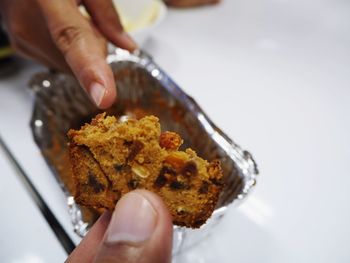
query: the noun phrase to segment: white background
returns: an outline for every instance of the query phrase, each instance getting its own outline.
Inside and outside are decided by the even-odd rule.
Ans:
[[[256,188],[250,197],[238,208],[231,208],[214,235],[183,257],[184,262],[350,262],[350,225],[350,178],[348,166],[350,156],[350,2],[345,0],[227,0],[215,7],[185,10],[171,10],[166,19],[153,33],[145,48],[173,79],[201,105],[215,123],[244,148],[252,152],[259,165],[261,173]],[[4,156],[0,155],[0,201],[2,213],[0,231],[0,253],[4,262],[39,262],[38,257],[44,262],[63,262],[65,254],[36,208],[30,200]],[[32,97],[26,86],[30,73],[39,69],[32,64],[26,64],[19,73],[10,78],[0,80],[0,133],[66,229],[72,233],[63,197],[32,139],[28,124],[32,107]]]

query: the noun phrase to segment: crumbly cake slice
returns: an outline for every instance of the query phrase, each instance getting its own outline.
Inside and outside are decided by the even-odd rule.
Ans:
[[[147,116],[139,120],[129,120],[125,122],[118,122],[114,116],[107,116],[103,113],[96,116],[90,124],[86,124],[79,130],[70,130],[68,134],[70,141],[70,155],[76,186],[76,201],[80,204],[96,208],[102,207],[113,210],[116,202],[125,194],[137,188],[153,191],[162,198],[172,214],[174,224],[187,227],[198,228],[210,217],[216,205],[222,186],[222,171],[218,161],[208,162],[199,157],[193,150],[189,149],[182,151],[177,150],[183,141],[179,135],[173,132],[167,132],[161,133],[159,119],[153,116]]]

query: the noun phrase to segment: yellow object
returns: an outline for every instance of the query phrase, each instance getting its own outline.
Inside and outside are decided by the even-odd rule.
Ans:
[[[151,24],[155,21],[158,15],[160,7],[158,1],[153,1],[151,5],[143,11],[141,15],[138,17],[133,19],[124,15],[121,13],[120,15],[121,21],[126,32],[133,32],[146,27]]]
[[[115,5],[115,7],[118,11],[118,13],[125,31],[129,33],[137,31],[150,25],[156,20],[158,15],[160,11],[160,6],[159,0],[153,0],[151,4],[141,12],[141,14],[137,17],[130,17],[121,10],[118,9],[118,6]],[[89,17],[89,15],[86,10],[83,6],[80,6],[80,11],[84,16]]]
[[[13,52],[12,48],[9,46],[5,47],[0,48],[0,59],[7,57],[8,57],[13,54]]]

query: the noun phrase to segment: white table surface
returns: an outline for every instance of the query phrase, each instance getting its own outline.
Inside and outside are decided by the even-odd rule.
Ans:
[[[25,262],[32,263],[55,262],[63,262],[66,257],[66,253],[54,235],[37,207],[33,202],[13,168],[8,161],[3,151],[0,148],[0,158],[1,176],[0,191],[1,207],[0,248],[1,262],[7,262],[16,263]]]
[[[350,157],[350,2],[343,0],[226,0],[216,7],[185,10],[171,10],[166,19],[154,32],[145,47],[159,65],[187,92],[194,97],[217,125],[242,146],[252,152],[259,165],[261,175],[255,190],[239,208],[232,207],[214,235],[184,256],[184,262],[350,262],[350,189],[350,179],[348,165]],[[26,86],[29,75],[39,69],[36,64],[27,63],[17,75],[0,81],[0,134],[71,237],[78,242],[71,228],[65,205],[64,197],[43,160],[34,142],[28,125],[32,108],[32,97]],[[0,254],[9,262],[61,262],[65,256],[54,236],[19,182],[4,156],[0,155],[1,190],[0,195],[2,214],[0,232]],[[5,202],[11,194],[11,206]],[[26,246],[29,235],[32,243]],[[202,257],[193,258],[199,251]],[[23,228],[23,224],[29,224],[29,228]]]

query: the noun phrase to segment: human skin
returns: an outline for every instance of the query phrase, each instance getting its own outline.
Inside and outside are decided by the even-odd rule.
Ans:
[[[24,56],[34,59],[51,68],[73,73],[77,78],[92,100],[98,107],[103,109],[109,107],[117,98],[114,78],[111,70],[106,61],[106,41],[110,41],[117,46],[132,51],[138,47],[124,31],[111,0],[83,0],[79,1],[75,0],[0,0],[1,15],[12,45],[16,52]],[[84,17],[79,10],[79,5],[84,5],[91,18]]]
[[[119,200],[113,213],[105,212],[90,230],[88,234],[71,254],[66,261],[66,263],[89,262],[102,263],[170,263],[171,261],[173,227],[171,215],[162,200],[154,193],[144,190],[136,190],[125,195]]]
[[[112,105],[117,99],[114,76],[105,59],[107,54],[106,43],[108,41],[119,47],[132,51],[136,49],[137,45],[124,31],[117,12],[111,0],[35,0],[0,0],[0,14],[9,36],[13,49],[19,54],[34,59],[51,68],[73,73],[76,77],[93,102],[98,108],[105,109]],[[187,7],[217,3],[221,0],[167,0],[166,4],[177,7]],[[80,5],[84,6],[91,18],[84,17],[79,10]]]

